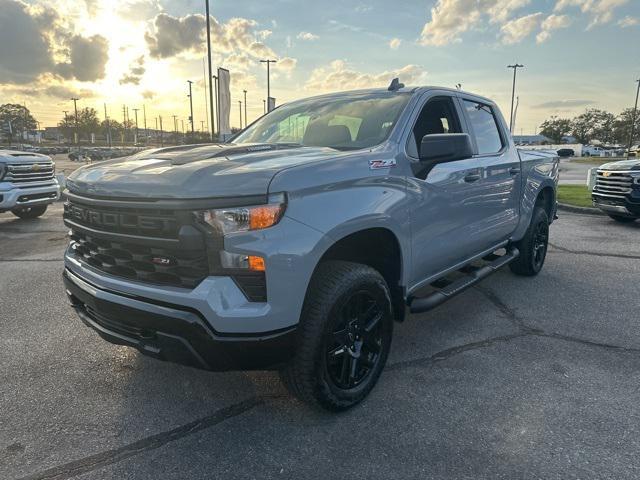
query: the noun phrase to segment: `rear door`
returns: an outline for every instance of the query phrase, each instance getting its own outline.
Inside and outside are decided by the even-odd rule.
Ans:
[[[485,101],[469,96],[461,95],[459,99],[477,152],[475,158],[479,164],[481,177],[475,186],[475,196],[473,200],[476,229],[471,233],[481,249],[489,248],[508,239],[516,228],[518,223],[522,174],[520,166],[520,158],[510,139],[504,120],[495,106]]]

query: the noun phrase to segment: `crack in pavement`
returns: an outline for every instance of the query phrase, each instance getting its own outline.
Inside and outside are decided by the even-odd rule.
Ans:
[[[564,253],[568,253],[578,255],[587,255],[601,257],[606,257],[628,259],[640,260],[640,255],[630,255],[610,253],[597,252],[580,250],[573,250],[553,244],[554,243],[549,242],[550,246]]]
[[[264,403],[267,396],[256,396],[223,408],[206,417],[201,418],[176,428],[147,437],[115,449],[109,450],[45,470],[19,479],[20,480],[65,480],[93,471],[105,466],[116,463],[133,456],[159,448],[165,445],[219,424],[229,419],[243,414]]]

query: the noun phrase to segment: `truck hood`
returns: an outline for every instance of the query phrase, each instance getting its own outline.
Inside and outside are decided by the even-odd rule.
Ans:
[[[304,163],[329,159],[341,154],[334,149],[302,146],[290,144],[216,144],[178,147],[145,151],[129,157],[97,163],[80,168],[70,175],[67,181],[67,188],[73,193],[90,196],[153,199],[185,199],[256,195],[267,194],[269,184],[274,175],[283,169]]]
[[[600,169],[613,171],[620,170],[640,170],[640,159],[630,159],[626,160],[608,163],[601,166]]]

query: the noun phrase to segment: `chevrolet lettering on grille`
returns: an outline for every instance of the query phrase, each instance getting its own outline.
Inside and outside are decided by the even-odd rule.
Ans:
[[[84,225],[104,228],[127,229],[135,229],[147,231],[154,231],[162,233],[167,233],[172,231],[173,223],[172,219],[161,217],[135,214],[121,213],[96,210],[72,204],[68,204],[66,209],[66,216],[71,220],[75,220]]]

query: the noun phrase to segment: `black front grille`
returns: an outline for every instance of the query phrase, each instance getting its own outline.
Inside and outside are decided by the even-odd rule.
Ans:
[[[186,288],[193,288],[208,276],[208,264],[205,251],[198,250],[194,251],[175,249],[168,249],[108,240],[80,232],[73,232],[71,238],[71,250],[77,259],[99,270],[112,275],[145,282],[168,285]]]

